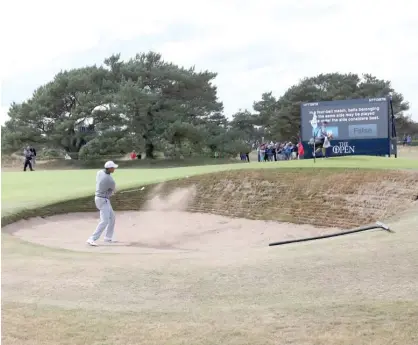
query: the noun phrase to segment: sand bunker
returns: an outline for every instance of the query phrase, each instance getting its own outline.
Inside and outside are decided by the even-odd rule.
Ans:
[[[23,240],[47,246],[79,251],[118,253],[151,253],[166,252],[243,250],[255,247],[267,247],[269,242],[309,236],[339,231],[334,228],[326,228],[320,229],[307,225],[299,225],[269,221],[263,221],[232,218],[208,214],[190,213],[182,211],[166,211],[138,211],[116,212],[116,217],[115,239],[119,242],[111,244],[104,243],[102,239],[98,240],[99,247],[88,247],[85,242],[97,225],[99,218],[98,213],[78,213],[41,218],[35,218],[20,221],[5,227],[4,230]]]

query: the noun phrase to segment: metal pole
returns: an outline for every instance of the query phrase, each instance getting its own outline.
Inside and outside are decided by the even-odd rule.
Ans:
[[[391,151],[392,149],[393,144],[392,143],[394,137],[397,142],[397,135],[396,131],[395,118],[393,108],[392,95],[390,95],[389,100],[391,112],[391,130],[390,143],[390,147]],[[397,147],[396,150],[394,154],[396,159],[397,157]]]

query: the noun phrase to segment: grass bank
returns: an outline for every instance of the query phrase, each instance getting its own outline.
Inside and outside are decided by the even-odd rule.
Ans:
[[[2,217],[26,209],[30,209],[69,199],[91,195],[94,191],[96,169],[83,169],[79,170],[37,171],[33,173],[29,172],[2,172]],[[320,159],[315,163],[311,160],[289,161],[283,162],[249,163],[199,166],[195,167],[186,167],[159,169],[119,169],[115,175],[118,190],[181,178],[185,176],[193,176],[222,171],[258,169],[274,169],[305,168],[309,169],[328,168],[387,169],[418,169],[418,160],[371,157],[342,157],[344,158]]]
[[[196,190],[196,195],[189,205],[187,210],[191,212],[209,213],[242,218],[282,221],[309,224],[320,226],[347,228],[369,223],[405,210],[418,198],[418,188],[410,188],[418,185],[418,171],[401,171],[362,169],[305,169],[290,168],[280,170],[268,169],[236,170],[196,175],[186,178],[168,180],[163,184],[158,186],[158,194],[163,197],[168,195],[178,188],[186,188],[193,186]],[[2,223],[5,225],[22,218],[77,212],[96,212],[92,195],[47,205],[40,208],[22,210],[2,216]],[[117,194],[112,199],[112,204],[115,210],[140,210],[145,202],[155,195],[153,185],[149,185],[146,189]]]

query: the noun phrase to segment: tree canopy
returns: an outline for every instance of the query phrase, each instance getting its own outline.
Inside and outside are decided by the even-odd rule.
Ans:
[[[212,83],[217,74],[207,71],[198,72],[193,68],[183,68],[163,60],[160,54],[151,52],[144,54],[138,54],[133,58],[125,62],[120,60],[120,55],[113,55],[105,60],[103,67],[92,66],[61,72],[49,83],[38,88],[29,100],[20,104],[12,104],[9,113],[10,120],[4,126],[4,140],[6,148],[15,148],[26,143],[44,143],[57,146],[68,152],[78,152],[83,157],[116,153],[126,153],[133,149],[144,150],[147,157],[153,158],[156,149],[164,151],[179,151],[186,141],[192,146],[205,140],[204,129],[217,119],[226,130],[226,119],[222,113],[223,105],[217,98],[217,89]]]
[[[233,114],[224,114],[223,103],[219,100],[214,82],[217,74],[209,71],[196,71],[193,67],[185,68],[166,61],[157,52],[141,53],[126,61],[122,61],[119,54],[108,57],[101,66],[88,66],[58,73],[52,81],[36,89],[27,101],[10,104],[9,119],[2,128],[2,151],[20,150],[25,144],[35,144],[62,149],[70,153],[77,153],[80,158],[90,158],[99,156],[124,154],[134,149],[146,153],[146,157],[151,158],[159,151],[170,157],[198,154],[219,154],[232,155],[249,150],[252,143],[263,138],[270,140],[289,140],[297,137],[300,124],[300,106],[301,102],[377,97],[392,95],[394,110],[401,131],[418,135],[418,125],[403,113],[410,108],[402,94],[395,91],[390,81],[382,80],[368,74],[363,75],[330,73],[304,79],[287,89],[283,95],[275,97],[271,92],[262,93],[260,100],[254,102],[252,111],[245,109]]]
[[[403,113],[409,109],[409,104],[404,99],[403,95],[395,91],[391,85],[390,81],[381,80],[371,75],[367,74],[360,76],[356,74],[348,74],[330,73],[302,79],[299,83],[292,86],[281,96],[276,99],[271,92],[263,94],[260,101],[254,102],[254,109],[257,111],[259,122],[266,130],[268,136],[273,136],[280,140],[292,139],[299,132],[300,120],[300,105],[305,102],[324,101],[365,98],[386,97],[391,93],[394,113],[399,123],[403,123],[403,131],[414,131],[414,127],[408,125],[413,123],[410,117],[405,116]]]

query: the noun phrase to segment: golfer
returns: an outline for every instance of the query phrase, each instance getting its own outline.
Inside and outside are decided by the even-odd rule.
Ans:
[[[111,195],[115,193],[115,181],[111,175],[118,166],[112,161],[107,161],[104,166],[105,169],[98,172],[96,176],[96,181],[95,204],[100,213],[100,221],[95,231],[87,241],[87,244],[91,246],[97,246],[96,242],[100,237],[104,230],[106,229],[106,233],[104,239],[105,242],[112,242],[115,223],[115,215],[109,199]]]

